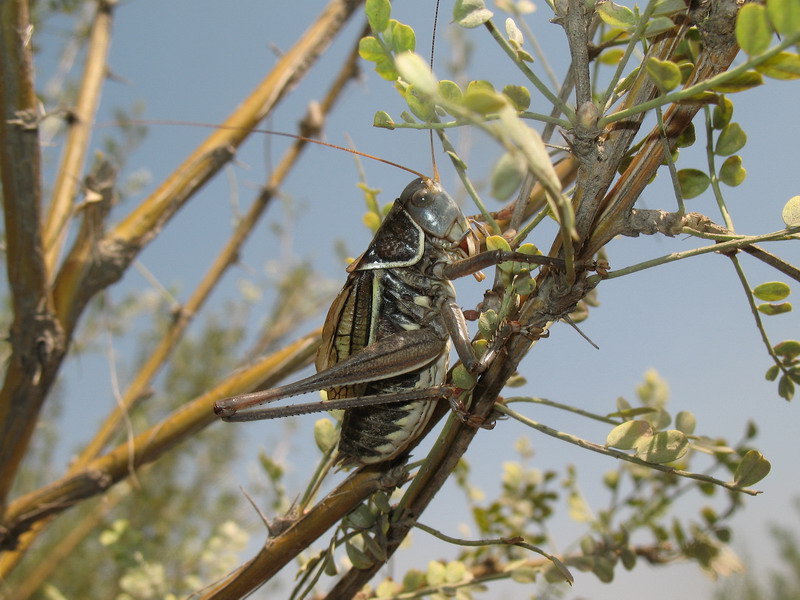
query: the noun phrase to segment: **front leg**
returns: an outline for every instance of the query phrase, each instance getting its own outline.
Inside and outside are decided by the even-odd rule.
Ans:
[[[445,279],[451,280],[466,276],[477,272],[484,268],[506,262],[515,262],[550,266],[561,269],[566,268],[564,259],[550,257],[539,254],[535,255],[512,251],[500,250],[491,250],[449,263],[442,263],[437,275]],[[576,263],[576,267],[582,267],[583,263]]]

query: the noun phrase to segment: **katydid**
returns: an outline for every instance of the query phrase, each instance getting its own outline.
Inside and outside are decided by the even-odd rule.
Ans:
[[[477,236],[453,199],[434,181],[423,176],[411,182],[396,201],[365,252],[348,268],[348,279],[328,312],[317,357],[315,375],[281,387],[219,400],[213,410],[226,421],[244,421],[275,418],[338,408],[345,409],[336,461],[345,467],[375,463],[399,457],[420,434],[432,415],[436,400],[451,397],[453,388],[446,384],[451,341],[465,368],[474,375],[483,371],[492,357],[491,351],[478,360],[472,348],[464,315],[456,300],[451,280],[503,262],[512,261],[562,267],[562,259],[499,250],[477,253]],[[253,408],[287,397],[326,389],[328,401],[284,407]]]

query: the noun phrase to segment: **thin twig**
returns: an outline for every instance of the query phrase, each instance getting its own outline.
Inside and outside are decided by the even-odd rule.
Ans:
[[[501,413],[507,415],[524,424],[552,437],[594,452],[642,466],[668,473],[716,485],[734,491],[754,496],[763,492],[747,488],[743,488],[732,483],[720,480],[707,475],[689,472],[662,464],[648,462],[620,451],[597,444],[570,434],[559,431],[535,421],[516,412],[506,406],[498,404],[495,409]]]

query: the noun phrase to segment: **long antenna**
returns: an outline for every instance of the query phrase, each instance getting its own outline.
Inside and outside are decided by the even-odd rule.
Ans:
[[[252,129],[251,132],[289,138],[322,146],[336,149],[389,165],[405,171],[424,179],[428,179],[426,175],[414,170],[389,160],[380,158],[357,150],[311,138],[285,132],[263,129]],[[224,130],[226,129],[235,130],[240,128],[235,126],[178,120],[137,119],[130,122],[145,125],[166,125],[200,127]],[[95,127],[105,127],[114,126],[119,123],[96,123]],[[438,173],[434,162],[434,179],[438,182]]]
[[[440,0],[436,0],[431,43],[430,58],[429,63],[431,71],[433,73],[436,39],[436,35],[438,20],[439,8]],[[433,179],[438,183],[440,179],[438,168],[436,163],[433,136],[433,129],[429,129],[429,139],[432,161]]]

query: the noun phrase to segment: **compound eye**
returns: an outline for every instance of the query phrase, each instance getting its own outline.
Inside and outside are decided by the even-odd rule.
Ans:
[[[413,205],[419,207],[423,208],[431,205],[434,201],[434,197],[429,190],[425,189],[421,189],[414,192],[411,200]]]

